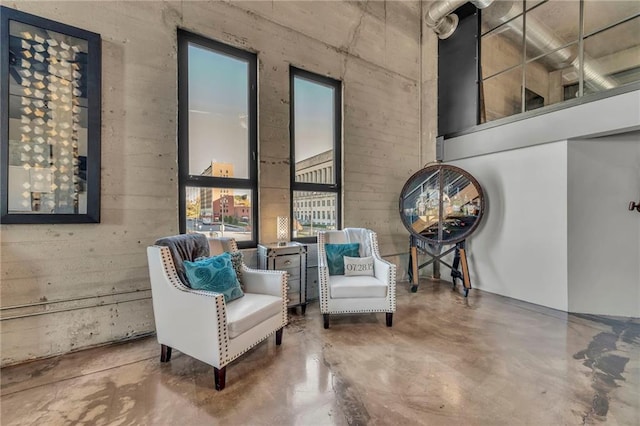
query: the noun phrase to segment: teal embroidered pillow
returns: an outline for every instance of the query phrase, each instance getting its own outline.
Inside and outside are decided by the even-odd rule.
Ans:
[[[345,271],[344,266],[344,256],[355,257],[359,257],[359,243],[349,243],[345,244],[325,244],[325,249],[329,271],[329,275],[344,275]]]
[[[190,285],[192,289],[211,291],[224,294],[225,302],[229,302],[243,296],[244,294],[241,288],[231,260],[231,255],[225,252],[219,255],[195,261],[184,261],[185,273]]]
[[[244,292],[244,287],[242,270],[243,260],[243,253],[240,251],[233,252],[225,252],[230,254],[231,263],[236,273],[237,278],[240,285],[240,287]],[[195,261],[198,261],[210,258],[208,257],[202,256],[195,259]]]

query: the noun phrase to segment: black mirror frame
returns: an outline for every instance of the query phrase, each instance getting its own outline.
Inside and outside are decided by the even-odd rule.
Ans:
[[[46,224],[69,223],[100,223],[101,132],[101,39],[100,34],[95,33],[2,6],[0,6],[0,131],[0,224]],[[9,21],[15,21],[88,41],[87,80],[87,111],[88,115],[87,130],[87,213],[41,214],[9,213],[8,167],[9,163],[9,69],[10,63],[9,40]]]
[[[470,236],[476,229],[480,223],[485,211],[485,204],[484,193],[478,181],[468,172],[458,167],[451,165],[438,162],[438,163],[427,165],[413,174],[405,183],[401,191],[399,198],[399,211],[402,223],[412,236],[433,245],[452,245],[464,240]],[[446,239],[437,239],[429,238],[413,230],[412,224],[407,221],[406,216],[403,212],[404,208],[403,203],[406,193],[411,189],[415,182],[425,177],[437,173],[441,176],[444,171],[456,173],[466,178],[474,187],[477,190],[479,199],[479,209],[478,216],[474,223],[464,232],[454,238]],[[440,194],[438,198],[440,203],[440,207],[442,207],[442,183],[442,179],[439,179],[439,189]],[[442,226],[443,217],[439,217],[439,226]]]

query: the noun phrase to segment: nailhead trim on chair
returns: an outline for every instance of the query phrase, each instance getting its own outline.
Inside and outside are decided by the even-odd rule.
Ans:
[[[388,275],[389,288],[388,294],[389,306],[390,312],[395,312],[396,308],[396,264],[391,264]],[[373,256],[382,259],[379,251],[379,246],[377,236],[377,234],[371,231],[370,236],[372,243],[372,248]]]
[[[223,323],[222,317],[226,318],[226,308],[223,295],[218,293],[196,290],[186,287],[180,280],[178,276],[168,247],[162,246],[156,246],[160,248],[163,266],[171,284],[179,290],[200,295],[207,297],[212,297],[216,299],[216,307],[218,324]],[[233,356],[229,356],[229,340],[227,326],[218,328],[218,332],[220,369],[245,353],[275,333],[277,330],[266,335],[241,352]],[[281,276],[281,294],[287,294],[287,275],[279,271],[273,271],[259,270],[260,273],[276,274]],[[283,326],[288,323],[288,309],[286,304],[283,304],[282,314]],[[233,238],[230,242],[232,252],[238,251],[237,244]],[[252,271],[257,270],[250,268],[243,263],[243,270]]]
[[[268,334],[254,343],[252,345],[236,355],[227,359],[225,364],[227,364],[239,357],[275,333],[277,330]],[[277,274],[281,276],[281,288],[283,292],[282,294],[286,294],[287,282],[287,275],[283,274],[279,271],[274,271],[258,270],[263,273]],[[288,310],[286,304],[283,307],[282,316],[284,325],[288,324]],[[243,270],[251,271],[256,269],[250,268],[243,264]]]
[[[388,306],[388,310],[372,309],[342,310],[338,311],[329,311],[329,296],[328,288],[323,292],[323,286],[320,286],[320,306],[322,314],[362,313],[382,312],[393,313],[396,309],[396,265],[390,262],[390,266],[387,279],[388,279],[389,285],[387,296]],[[378,259],[383,260],[380,254],[377,236],[376,232],[370,231],[369,236],[372,247],[372,256]],[[326,240],[325,231],[320,231],[317,236],[318,252],[320,258],[326,258],[326,253],[324,247]],[[328,272],[326,268],[318,268],[320,283],[327,283],[329,278]]]
[[[319,290],[320,296],[321,313],[328,313],[329,308],[328,307],[328,288],[321,285]],[[320,258],[326,259],[325,245],[325,241],[326,241],[324,232],[318,232],[317,237],[318,247],[317,247]],[[324,283],[328,282],[328,272],[327,268],[318,268],[319,276],[319,283]]]
[[[161,249],[162,264],[169,278],[170,283],[179,290],[200,295],[207,297],[211,297],[216,299],[216,308],[218,324],[223,323],[221,316],[226,317],[226,310],[224,302],[224,296],[220,293],[209,292],[196,290],[186,287],[180,280],[177,274],[175,266],[168,247],[164,246],[157,246]],[[228,356],[228,344],[227,327],[218,327],[218,341],[220,341],[218,358],[221,360],[221,368],[229,362],[223,362]]]
[[[288,281],[287,274],[282,274],[281,271],[273,270],[260,270],[248,267],[243,263],[243,270],[250,271],[258,271],[262,273],[276,274],[281,276],[281,288],[282,294],[286,295],[288,288]],[[282,312],[283,323],[288,325],[288,308],[286,303],[283,307]]]

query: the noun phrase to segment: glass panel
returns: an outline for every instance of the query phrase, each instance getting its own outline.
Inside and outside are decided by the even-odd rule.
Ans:
[[[544,3],[548,1],[549,0],[526,0],[526,10],[529,10],[542,3]]]
[[[640,1],[621,1],[610,0],[606,1],[585,1],[584,6],[584,34],[587,36],[593,32],[599,30],[616,23],[626,18],[640,14]]]
[[[522,54],[522,24],[523,18],[521,17],[509,23],[504,25],[489,33],[482,36],[481,40],[482,64],[482,76],[486,78],[512,67],[522,63],[523,59]]]
[[[439,210],[440,196],[439,183],[440,170],[434,170],[418,175],[407,183],[402,193],[402,203],[401,212],[403,216],[403,222],[411,227],[415,233],[430,239],[437,239],[438,235]]]
[[[492,3],[489,7],[481,10],[481,17],[482,19],[481,30],[483,34],[504,23],[522,13],[522,0],[515,0],[511,1],[508,0],[504,1],[497,1]]]
[[[186,227],[187,233],[204,233],[212,237],[231,237],[239,241],[250,241],[252,237],[251,229],[253,225],[252,210],[251,190],[220,188],[186,187]]]
[[[293,238],[311,237],[317,235],[318,230],[329,230],[336,229],[337,219],[337,194],[327,192],[293,191],[293,216],[294,216],[292,232]]]
[[[571,76],[577,77],[575,70],[571,65],[565,68],[558,66],[558,63],[563,60],[568,61],[577,55],[578,45],[574,45],[561,49],[548,55],[527,63],[525,70],[525,111],[532,110],[543,106],[557,103],[563,101],[565,97],[564,86],[567,82],[567,78]],[[568,73],[573,70],[573,74]]]
[[[188,74],[189,96],[188,100],[189,116],[189,174],[239,178],[249,178],[249,136],[248,125],[249,109],[248,62],[189,43],[188,58]]]
[[[522,87],[522,66],[513,69],[486,80],[483,83],[484,113],[485,115],[481,121],[486,122],[520,113],[522,110],[522,99],[521,95]]]
[[[447,244],[462,240],[472,233],[478,224],[482,213],[483,200],[480,187],[468,173],[454,166],[438,164],[429,166],[415,173],[405,184],[402,190],[400,211],[402,222],[409,231],[418,237]]]
[[[469,231],[479,218],[481,202],[478,189],[467,177],[456,170],[445,169],[442,171],[443,177],[443,187],[442,196],[443,210],[442,233],[439,240],[445,241],[456,240]]]
[[[575,0],[551,0],[526,13],[526,49],[527,58],[533,58],[559,49],[567,44],[577,41],[579,33],[579,1]]]
[[[16,21],[9,22],[9,123],[8,166],[8,213],[37,214],[87,214],[87,160],[88,144],[87,95],[88,41]]]
[[[596,34],[584,40],[585,57],[584,68],[585,93],[597,92],[635,81],[640,81],[640,37],[640,17]]]
[[[333,87],[310,81],[296,76],[294,80],[294,126],[296,182],[305,182],[329,184],[335,183],[333,162],[334,136],[335,129],[334,116],[335,96]]]

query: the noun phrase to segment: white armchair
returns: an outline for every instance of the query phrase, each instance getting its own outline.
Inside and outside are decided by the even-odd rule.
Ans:
[[[324,231],[318,232],[318,268],[319,280],[320,308],[323,315],[325,329],[329,328],[329,314],[386,312],[386,326],[391,327],[394,313],[396,309],[396,266],[382,259],[379,252],[376,232],[362,228],[347,228],[339,231]],[[374,263],[374,276],[361,276],[329,275],[329,268],[324,244],[342,244],[360,242],[359,251],[360,257],[372,256]]]
[[[281,345],[283,329],[287,322],[286,285],[286,273],[282,271],[263,271],[249,268],[243,263],[241,267],[244,296],[226,303],[222,294],[206,291],[194,290],[187,286],[182,260],[194,260],[198,257],[238,251],[236,242],[232,239],[210,239],[200,234],[186,234],[161,239],[147,249],[155,322],[158,341],[161,345],[161,363],[170,361],[172,348],[213,366],[215,375],[215,388],[220,391],[225,387],[226,365],[271,335],[276,333],[276,345]]]

